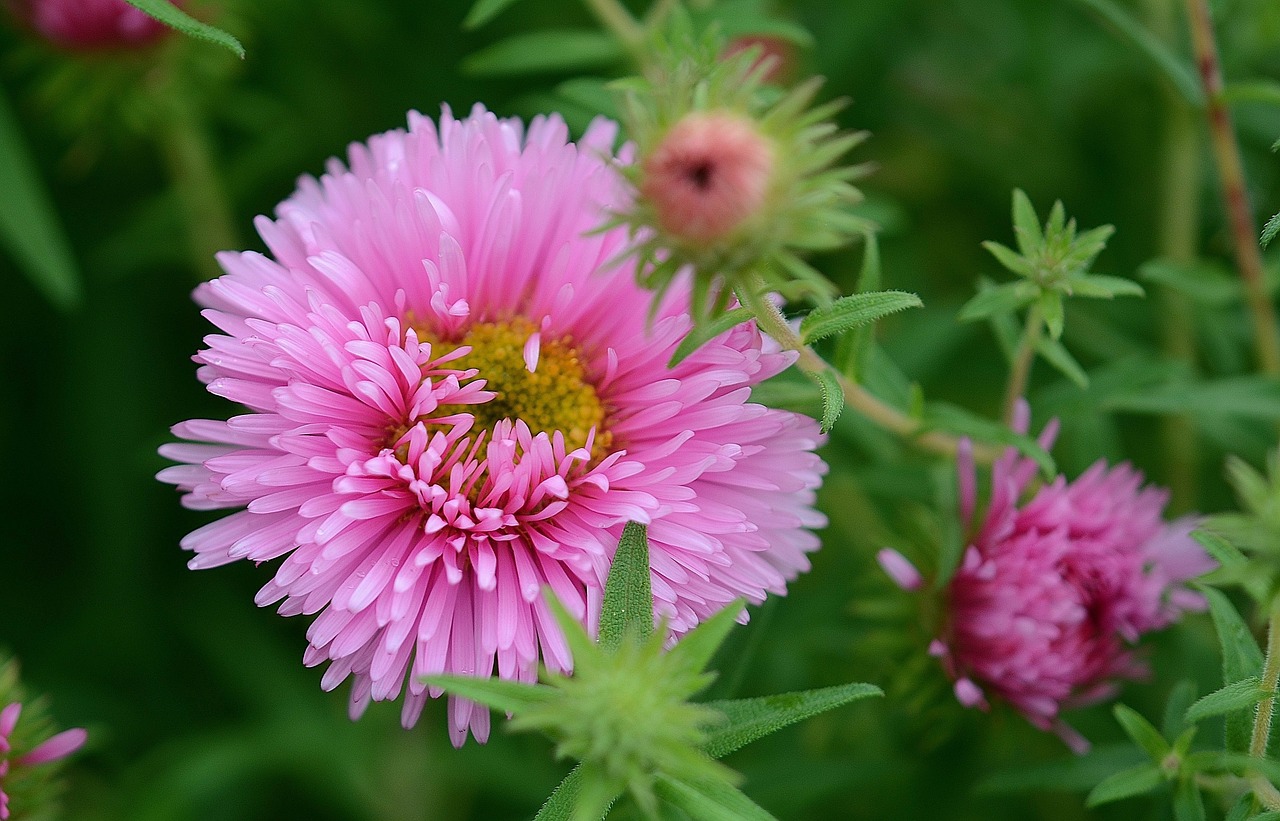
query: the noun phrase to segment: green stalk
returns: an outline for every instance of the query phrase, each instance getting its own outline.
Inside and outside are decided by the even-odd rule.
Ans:
[[[1028,311],[1023,333],[1017,350],[1012,361],[1002,407],[1003,417],[1007,424],[1012,422],[1017,403],[1024,395],[1034,361],[1038,344],[1044,328],[1044,320],[1038,305],[1032,305]]]
[[[1250,757],[1265,759],[1271,734],[1275,703],[1275,691],[1280,678],[1280,595],[1276,595],[1272,601],[1269,618],[1267,650],[1259,689],[1269,694],[1259,702],[1255,714],[1249,750]],[[1249,774],[1249,781],[1258,800],[1269,810],[1280,810],[1280,792],[1263,774],[1254,772]]]
[[[1268,375],[1280,375],[1280,332],[1277,328],[1275,310],[1266,291],[1257,228],[1250,209],[1239,149],[1224,94],[1222,74],[1211,14],[1207,0],[1187,0],[1188,15],[1196,57],[1205,91],[1213,151],[1218,168],[1223,200],[1229,216],[1237,260],[1252,321],[1255,345],[1260,369]]]
[[[765,287],[762,279],[757,275],[744,285],[735,288],[735,293],[742,304],[751,309],[761,330],[775,340],[785,349],[798,353],[797,366],[805,373],[816,376],[831,370],[838,379],[847,405],[868,419],[925,450],[954,457],[958,447],[959,439],[937,431],[922,432],[922,423],[881,400],[828,363],[803,341],[788,323],[778,307],[764,295]],[[975,442],[973,449],[975,460],[989,465],[1000,455],[1001,449]]]

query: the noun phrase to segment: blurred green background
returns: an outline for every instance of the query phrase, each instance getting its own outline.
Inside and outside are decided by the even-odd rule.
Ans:
[[[190,358],[209,329],[188,297],[198,279],[167,161],[146,57],[121,67],[49,52],[10,26],[0,30],[0,80],[67,231],[84,281],[79,306],[57,309],[0,253],[0,506],[0,645],[20,657],[30,689],[48,693],[60,724],[88,726],[92,741],[69,769],[68,819],[191,820],[527,819],[566,771],[543,740],[496,731],[489,745],[449,749],[438,704],[409,733],[398,728],[398,706],[377,704],[359,724],[347,721],[345,692],[321,693],[318,671],[301,667],[306,622],[255,609],[251,598],[272,570],[245,564],[192,573],[177,540],[208,517],[180,509],[175,492],[153,480],[169,424],[230,411],[198,386]],[[1077,0],[794,0],[774,7],[818,35],[794,53],[794,73],[827,76],[824,97],[849,97],[841,124],[873,133],[853,159],[875,164],[863,210],[884,225],[885,286],[919,292],[928,307],[885,323],[880,336],[892,359],[930,395],[984,413],[995,413],[1006,372],[988,329],[953,321],[980,274],[1001,278],[979,241],[1010,241],[1009,190],[1022,187],[1043,213],[1059,197],[1084,227],[1110,222],[1119,229],[1096,270],[1132,277],[1146,261],[1189,245],[1212,285],[1229,248],[1204,132],[1145,57]],[[910,601],[889,587],[870,557],[886,543],[920,556],[935,537],[934,488],[951,470],[913,453],[847,414],[827,447],[833,469],[822,498],[833,519],[812,571],[729,640],[715,694],[755,695],[863,679],[884,686],[888,698],[851,705],[768,738],[727,759],[746,776],[745,790],[781,819],[1162,819],[1168,801],[1127,801],[1089,815],[1079,792],[1000,792],[1069,753],[1005,709],[986,715],[961,711],[923,649],[929,637]],[[403,124],[405,110],[467,109],[477,100],[501,114],[525,116],[557,106],[579,127],[585,112],[553,91],[569,74],[477,76],[464,70],[466,57],[512,34],[551,26],[591,28],[592,20],[573,0],[526,1],[480,31],[461,29],[469,0],[230,0],[218,7],[190,5],[243,38],[250,56],[242,63],[210,46],[174,38],[163,48],[187,50],[192,92],[242,248],[261,248],[250,224],[350,142]],[[1219,476],[1228,450],[1260,463],[1280,401],[1267,386],[1215,383],[1249,371],[1248,322],[1231,296],[1191,303],[1150,282],[1148,300],[1069,308],[1067,344],[1094,377],[1086,391],[1037,364],[1031,395],[1038,423],[1061,414],[1065,430],[1055,456],[1071,476],[1100,456],[1131,459],[1160,482],[1178,482],[1178,510],[1221,510],[1232,502]],[[1155,642],[1153,682],[1127,687],[1123,699],[1156,720],[1170,686],[1190,678],[1203,694],[1217,685],[1217,663],[1208,620],[1198,616]],[[1227,79],[1280,78],[1280,7],[1272,0],[1216,2]],[[1280,133],[1280,95],[1260,92],[1233,107],[1258,217],[1280,209],[1280,160],[1267,150]],[[1104,707],[1074,719],[1104,754],[1076,770],[1081,790],[1132,759]],[[1188,55],[1180,1],[1118,4]],[[1144,381],[1184,416],[1185,446],[1171,454],[1161,417],[1141,412]],[[831,277],[849,286],[861,260],[857,249],[820,260]],[[121,108],[92,97],[103,86],[127,88]],[[1164,221],[1179,208],[1193,229],[1169,234]],[[1190,310],[1185,323],[1169,327],[1170,303]],[[1171,141],[1190,142],[1171,166]]]

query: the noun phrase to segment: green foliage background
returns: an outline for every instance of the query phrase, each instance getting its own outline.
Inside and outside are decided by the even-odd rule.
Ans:
[[[281,619],[251,602],[271,570],[242,564],[194,574],[176,543],[205,518],[180,508],[173,490],[154,481],[168,424],[229,410],[199,387],[189,357],[209,330],[188,298],[195,281],[177,201],[152,134],[137,134],[40,90],[56,58],[12,28],[0,31],[0,79],[68,232],[84,279],[80,306],[61,312],[28,282],[8,255],[0,258],[0,643],[22,659],[29,689],[47,692],[61,724],[89,726],[92,742],[72,767],[67,817],[78,820],[513,819],[530,817],[566,770],[541,739],[496,732],[489,746],[449,749],[439,704],[410,733],[399,730],[397,706],[376,704],[359,724],[347,721],[345,693],[321,693],[318,672],[301,667],[306,619]],[[1181,180],[1199,214],[1196,242],[1205,259],[1224,259],[1229,245],[1201,124],[1196,178],[1162,165],[1173,105],[1153,66],[1075,0],[796,0],[776,4],[818,35],[812,49],[797,52],[798,70],[827,76],[826,96],[852,98],[841,124],[874,133],[853,159],[876,163],[863,212],[883,223],[884,287],[919,292],[927,307],[884,322],[880,338],[894,361],[930,395],[986,414],[996,413],[1006,371],[987,327],[954,322],[978,275],[1000,276],[980,240],[1009,241],[1009,189],[1021,186],[1043,212],[1058,197],[1085,228],[1111,222],[1118,230],[1096,270],[1128,277],[1161,252],[1160,220]],[[1136,759],[1103,707],[1075,718],[1101,753],[1057,774],[1054,791],[1010,792],[1068,752],[1005,709],[986,715],[960,710],[924,647],[930,635],[908,600],[885,581],[871,556],[885,544],[919,556],[938,534],[929,508],[950,470],[903,449],[847,412],[825,452],[833,468],[821,498],[832,520],[812,571],[730,638],[711,697],[748,696],[862,680],[883,686],[887,698],[841,709],[782,732],[726,759],[746,776],[744,790],[781,819],[1162,819],[1169,801],[1129,801],[1086,813],[1082,791]],[[575,0],[526,1],[478,32],[461,29],[469,0],[236,0],[217,19],[247,45],[244,63],[203,43],[215,89],[201,102],[244,248],[260,248],[249,221],[291,193],[296,175],[317,172],[350,142],[402,124],[406,109],[466,111],[475,100],[502,114],[526,116],[558,105],[580,126],[583,112],[551,94],[562,75],[480,78],[462,71],[462,60],[504,36],[538,28],[593,25]],[[1086,392],[1037,365],[1031,396],[1038,423],[1061,414],[1065,432],[1054,456],[1071,476],[1099,457],[1131,460],[1163,482],[1175,456],[1159,447],[1158,417],[1133,413],[1135,386],[1153,380],[1171,407],[1189,411],[1200,445],[1183,509],[1219,510],[1232,504],[1220,472],[1228,450],[1259,464],[1280,406],[1275,386],[1252,386],[1240,397],[1197,380],[1248,371],[1248,325],[1237,305],[1199,303],[1193,311],[1201,355],[1182,369],[1161,364],[1158,318],[1166,291],[1152,286],[1149,300],[1069,307],[1066,342],[1094,377]],[[1156,720],[1171,686],[1189,678],[1203,695],[1220,683],[1208,619],[1197,616],[1155,642],[1153,682],[1127,687],[1123,700]],[[1227,78],[1280,78],[1280,7],[1268,0],[1216,2]],[[1258,216],[1280,209],[1280,161],[1267,151],[1280,132],[1280,106],[1264,95],[1233,107]],[[1169,14],[1175,51],[1187,54],[1178,2],[1121,4],[1144,20]],[[861,262],[857,250],[820,261],[848,289]]]

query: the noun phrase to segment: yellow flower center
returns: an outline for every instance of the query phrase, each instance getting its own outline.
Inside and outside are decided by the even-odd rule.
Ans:
[[[585,446],[591,429],[596,429],[593,457],[608,453],[611,437],[603,427],[606,411],[585,373],[584,365],[569,336],[542,340],[535,370],[530,372],[524,360],[524,348],[527,340],[537,329],[533,322],[522,316],[507,321],[475,323],[460,339],[444,341],[423,327],[415,326],[419,339],[432,343],[433,356],[440,356],[463,346],[470,346],[471,351],[456,361],[458,367],[477,369],[488,390],[498,394],[491,401],[476,405],[444,405],[431,415],[440,416],[456,413],[470,413],[475,417],[477,428],[491,430],[499,420],[524,421],[533,434],[562,432],[568,450]]]

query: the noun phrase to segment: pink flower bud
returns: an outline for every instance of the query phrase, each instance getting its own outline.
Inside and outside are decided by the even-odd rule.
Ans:
[[[90,51],[110,49],[132,49],[150,44],[166,34],[170,29],[123,0],[8,0],[17,16],[40,36],[55,46],[71,51]]]

